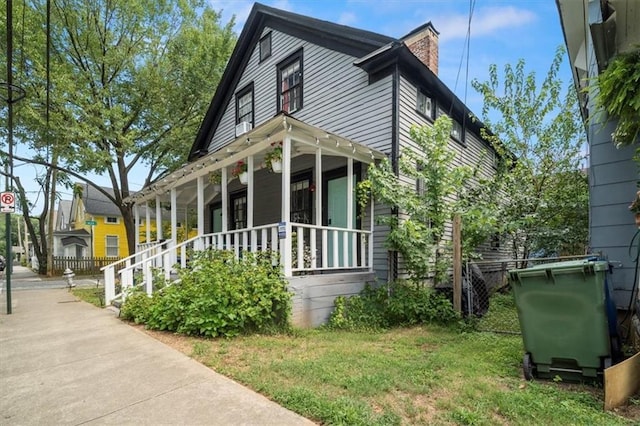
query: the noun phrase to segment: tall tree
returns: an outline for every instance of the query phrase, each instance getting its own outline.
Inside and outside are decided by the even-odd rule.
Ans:
[[[50,140],[59,158],[59,166],[67,172],[60,179],[78,178],[90,173],[102,174],[109,177],[115,195],[105,194],[120,208],[126,228],[130,251],[134,251],[135,231],[132,207],[122,201],[131,194],[131,174],[146,168],[145,184],[149,184],[184,162],[202,117],[215,90],[234,45],[233,20],[225,25],[220,22],[220,15],[201,0],[109,0],[96,2],[91,0],[52,0],[52,52]],[[44,117],[45,81],[43,67],[44,49],[41,55],[33,50],[28,53],[23,77],[31,95],[20,111],[24,138],[36,148],[44,147]],[[45,11],[43,0],[33,0],[28,11],[40,17],[28,31],[42,32]],[[49,164],[51,158],[41,155],[34,160],[41,164]]]
[[[580,172],[584,155],[581,148],[586,140],[577,105],[577,98],[572,84],[564,94],[558,72],[564,56],[564,48],[559,48],[543,81],[538,85],[534,72],[525,73],[525,60],[520,60],[515,67],[506,64],[501,82],[495,64],[490,67],[488,81],[480,82],[474,79],[472,86],[485,97],[482,115],[483,122],[493,133],[484,132],[483,136],[502,154],[498,192],[502,200],[499,215],[503,233],[510,240],[514,258],[528,258],[532,253],[553,251],[559,253],[568,247],[577,254],[585,249],[587,232],[588,190],[584,174]]]
[[[407,272],[412,280],[419,283],[433,277],[436,282],[443,282],[451,265],[451,255],[447,251],[447,225],[451,223],[454,214],[461,214],[464,220],[463,249],[467,256],[494,231],[496,219],[492,206],[487,204],[486,189],[490,187],[491,176],[483,170],[483,158],[474,167],[456,164],[456,154],[450,147],[451,119],[445,115],[435,119],[434,124],[411,128],[410,135],[416,146],[404,148],[398,160],[400,174],[414,184],[409,184],[398,178],[389,161],[385,158],[378,164],[371,164],[368,170],[368,179],[359,184],[359,202],[363,202],[370,193],[376,201],[394,208],[400,214],[383,216],[376,218],[390,228],[386,243],[389,248],[400,253]]]

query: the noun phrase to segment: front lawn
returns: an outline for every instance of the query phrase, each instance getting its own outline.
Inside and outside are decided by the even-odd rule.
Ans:
[[[521,377],[522,337],[471,332],[467,333],[436,326],[421,326],[378,332],[355,332],[333,331],[323,329],[296,331],[289,335],[236,337],[232,339],[204,339],[159,332],[149,332],[157,338],[179,349],[218,372],[250,387],[297,413],[323,424],[371,425],[376,424],[586,424],[631,424],[640,420],[640,401],[632,401],[630,406],[615,413],[602,413],[603,390],[591,386],[549,382],[526,382]]]

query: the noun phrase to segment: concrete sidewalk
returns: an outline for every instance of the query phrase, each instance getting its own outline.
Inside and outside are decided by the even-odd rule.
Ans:
[[[175,425],[223,425],[252,424],[302,425],[314,423],[283,408],[260,395],[214,372],[208,368],[122,322],[109,310],[99,309],[77,299],[65,289],[21,290],[12,293],[13,315],[6,315],[5,294],[0,303],[0,425],[86,424]]]

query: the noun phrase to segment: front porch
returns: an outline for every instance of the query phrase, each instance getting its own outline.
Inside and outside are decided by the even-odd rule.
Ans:
[[[154,276],[160,273],[167,281],[172,279],[175,266],[187,267],[190,250],[230,250],[239,258],[244,252],[272,251],[278,253],[279,263],[294,295],[294,321],[301,325],[314,325],[326,318],[329,300],[340,294],[354,294],[360,291],[366,281],[372,281],[374,273],[374,205],[370,202],[365,211],[359,211],[354,189],[368,163],[384,157],[381,153],[281,114],[258,127],[238,137],[234,141],[212,153],[206,154],[127,200],[134,203],[136,228],[140,229],[141,219],[137,208],[142,205],[147,206],[145,244],[137,233],[136,254],[104,268],[105,278],[105,298],[108,303],[123,296],[128,288],[134,285],[134,272],[142,273],[142,282],[148,294],[152,293]],[[182,241],[178,240],[178,211],[195,213],[196,236]],[[282,147],[282,173],[275,173],[267,169],[265,159],[276,145]],[[246,163],[246,186],[230,173],[240,162]],[[162,235],[162,209],[170,209],[170,235]],[[155,203],[157,238],[152,241],[149,211]],[[320,303],[309,301],[313,297],[323,299]],[[116,294],[117,281],[121,290]],[[317,286],[322,289],[306,290]],[[309,313],[319,309],[323,312]]]

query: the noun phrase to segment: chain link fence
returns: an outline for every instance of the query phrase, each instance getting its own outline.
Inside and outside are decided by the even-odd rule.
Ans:
[[[475,317],[478,322],[478,330],[511,334],[521,334],[515,301],[508,279],[508,272],[511,270],[524,268],[546,263],[583,259],[591,256],[582,256],[572,256],[548,258],[513,259],[494,261],[487,261],[467,262],[463,264],[462,293],[461,297],[463,314],[467,317]]]

